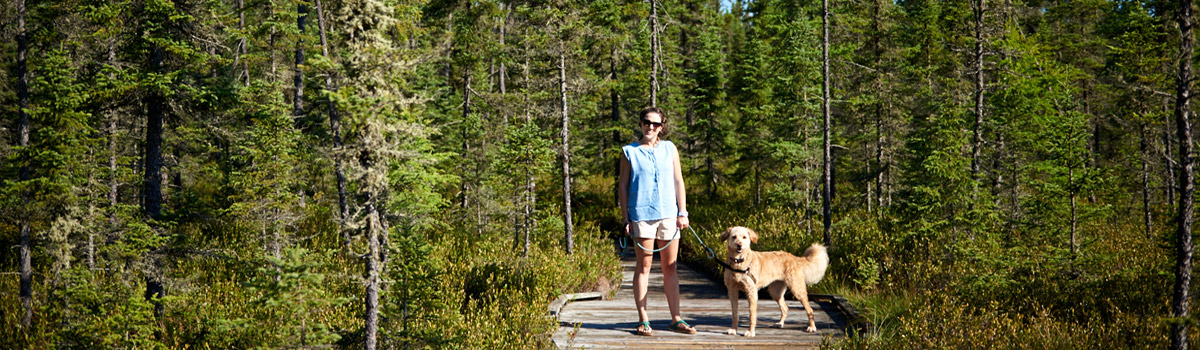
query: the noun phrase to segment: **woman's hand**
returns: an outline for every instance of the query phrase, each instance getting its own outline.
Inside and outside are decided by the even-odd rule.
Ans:
[[[687,216],[681,216],[677,217],[677,227],[680,229],[686,228],[690,226],[690,224]]]

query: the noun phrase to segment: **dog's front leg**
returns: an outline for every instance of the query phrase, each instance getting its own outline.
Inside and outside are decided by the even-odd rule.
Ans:
[[[742,335],[747,337],[755,337],[755,332],[757,320],[757,311],[758,289],[754,288],[750,288],[746,292],[748,301],[750,321],[749,319],[749,328],[747,332]]]
[[[737,335],[737,329],[739,326],[739,318],[738,311],[739,313],[738,296],[738,288],[731,286],[727,287],[729,300],[730,300],[732,313],[732,322],[731,326],[726,333],[730,335]]]

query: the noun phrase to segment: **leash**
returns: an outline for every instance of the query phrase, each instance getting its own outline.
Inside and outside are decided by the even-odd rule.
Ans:
[[[631,233],[627,233],[626,237],[621,237],[620,244],[622,250],[626,248],[625,238],[627,238],[632,241],[641,249],[650,253],[655,253],[665,249],[675,242],[679,235],[680,231],[677,227],[674,237],[672,237],[668,244],[660,248],[656,249],[650,249],[643,246],[636,240],[632,238],[634,238]]]
[[[712,249],[705,244],[704,240],[700,238],[693,228],[689,224],[688,228],[691,233],[702,246],[703,247],[708,258],[710,258],[724,268],[739,273],[747,273],[748,270],[735,268],[717,257],[713,249]],[[627,233],[627,237],[623,237],[620,241],[620,245],[622,249],[626,248],[625,238],[628,238],[636,244],[641,249],[651,253],[658,252],[670,246],[679,235],[680,229],[677,228],[675,236],[669,243],[661,248],[652,250],[646,248],[633,239],[632,235]]]

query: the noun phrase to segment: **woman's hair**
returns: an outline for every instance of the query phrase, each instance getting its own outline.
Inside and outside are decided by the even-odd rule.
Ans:
[[[659,133],[659,137],[660,139],[668,135],[669,128],[667,123],[668,119],[666,115],[661,108],[657,107],[645,107],[638,112],[639,118],[638,123],[640,124],[644,120],[645,120],[648,114],[653,113],[659,114],[663,125]]]

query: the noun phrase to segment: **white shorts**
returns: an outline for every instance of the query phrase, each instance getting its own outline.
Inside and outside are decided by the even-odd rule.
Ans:
[[[643,221],[635,221],[630,224],[631,235],[636,238],[654,238],[660,240],[671,240],[679,238],[679,232],[677,226],[677,222],[676,218],[666,218],[666,219]]]

